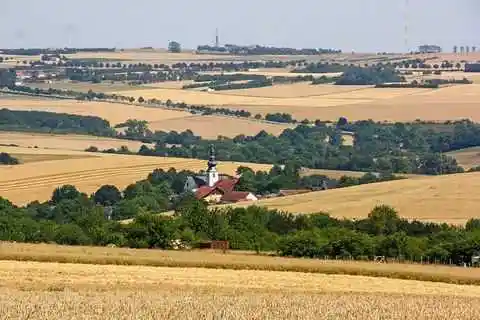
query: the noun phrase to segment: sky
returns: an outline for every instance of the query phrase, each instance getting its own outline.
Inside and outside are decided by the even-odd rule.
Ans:
[[[101,47],[134,48],[151,46],[157,48],[165,48],[170,40],[179,41],[184,48],[195,48],[200,44],[214,44],[215,28],[219,27],[220,43],[241,44],[255,44],[301,48],[333,48],[345,51],[368,52],[386,51],[393,52],[405,51],[405,16],[409,20],[408,43],[409,50],[423,43],[442,45],[447,52],[456,44],[480,47],[480,0],[409,0],[409,15],[405,15],[405,0],[244,0],[240,1],[218,0],[201,1],[197,0],[83,0],[79,1],[63,0],[0,0],[0,48],[41,47]]]

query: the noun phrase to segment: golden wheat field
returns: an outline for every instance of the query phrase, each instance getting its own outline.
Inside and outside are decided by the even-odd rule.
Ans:
[[[0,171],[0,195],[18,204],[24,204],[36,200],[43,201],[49,199],[54,189],[59,186],[66,184],[74,185],[83,192],[90,193],[96,191],[101,185],[112,184],[119,188],[123,188],[132,183],[146,178],[154,169],[161,168],[167,170],[172,167],[178,170],[188,170],[197,171],[206,169],[206,161],[191,159],[170,158],[107,154],[91,154],[96,156],[86,158],[27,163],[15,166],[1,166]],[[86,153],[72,151],[68,152],[57,150],[7,147],[0,147],[0,152],[6,152],[14,154],[47,154],[51,152],[55,154],[84,154]],[[269,170],[271,165],[252,164],[229,162],[220,162],[218,168],[221,173],[234,174],[239,165],[244,165],[256,170]]]
[[[447,155],[448,155],[455,158],[459,164],[461,166],[467,169],[469,169],[475,167],[480,166],[480,147],[471,147],[473,148],[468,148],[455,151],[447,153]]]
[[[0,145],[15,145],[20,147],[29,148],[50,149],[83,151],[91,146],[94,146],[101,150],[113,148],[117,149],[125,145],[131,151],[137,152],[144,143],[136,141],[108,138],[83,135],[63,134],[47,134],[18,132],[0,132]],[[151,147],[153,146],[149,144],[144,144]]]
[[[48,244],[29,244],[0,242],[0,260],[70,263],[102,265],[129,265],[134,266],[202,268],[219,269],[243,270],[283,271],[313,273],[351,275],[357,275],[412,280],[419,280],[457,284],[480,284],[480,270],[476,269],[438,265],[396,263],[391,261],[387,264],[347,260],[328,260],[288,258],[257,253],[249,251],[229,251],[223,254],[219,251],[211,250],[168,251],[160,250],[74,246],[67,246]]]
[[[295,213],[327,212],[336,217],[356,218],[365,217],[377,205],[391,205],[399,211],[399,215],[406,218],[444,223],[463,224],[469,219],[477,216],[478,206],[480,199],[480,173],[466,173],[461,174],[433,177],[418,177],[414,179],[409,179],[372,184],[285,197],[260,200],[257,205],[284,210]]]
[[[24,110],[28,111],[32,110],[61,113],[65,113],[86,116],[97,116],[109,121],[111,125],[122,123],[129,119],[135,119],[153,121],[185,117],[192,114],[183,111],[169,110],[157,108],[150,108],[138,106],[115,103],[99,102],[88,102],[72,100],[39,99],[35,98],[21,98],[17,97],[12,99],[2,98],[0,101],[0,108],[6,108],[12,110]]]
[[[293,85],[280,85],[267,88],[261,88],[215,92],[204,92],[163,88],[127,91],[122,93],[137,97],[165,99],[167,97],[173,101],[216,106],[222,106],[239,110],[243,109],[255,114],[259,113],[263,115],[269,113],[282,112],[291,113],[295,119],[306,119],[336,120],[340,117],[346,117],[350,120],[360,120],[371,119],[379,121],[414,121],[418,119],[434,121],[442,121],[469,118],[476,121],[480,121],[480,112],[477,104],[480,98],[480,84],[464,85],[459,85],[437,89],[378,89],[367,86],[359,87],[324,85],[295,84]]]
[[[1,284],[0,297],[1,317],[7,319],[48,319],[52,317],[66,319],[220,319],[431,319],[475,319],[480,309],[480,287],[459,285],[355,276],[315,274],[288,272],[233,270],[216,270],[196,268],[177,268],[85,265],[69,264],[0,261]]]
[[[241,134],[250,135],[254,135],[263,130],[274,135],[280,135],[285,129],[295,127],[292,125],[287,124],[271,123],[241,118],[218,116],[203,116],[198,115],[188,117],[150,122],[148,127],[152,130],[171,131],[181,132],[190,129],[194,134],[206,139],[216,139],[219,135],[232,138]]]

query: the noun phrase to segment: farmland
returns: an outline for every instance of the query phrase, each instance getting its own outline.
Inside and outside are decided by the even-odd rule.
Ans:
[[[227,108],[250,111],[253,115],[259,113],[263,115],[268,113],[283,112],[292,114],[295,119],[306,119],[336,120],[342,116],[352,120],[358,120],[371,119],[379,121],[414,121],[418,119],[434,121],[443,121],[459,119],[467,117],[475,121],[480,121],[480,114],[476,104],[480,96],[479,84],[447,87],[439,89],[378,89],[367,86],[359,87],[304,84],[281,85],[265,88],[260,88],[218,92],[216,93],[181,90],[174,90],[162,88],[157,89],[145,88],[145,90],[122,91],[122,94],[147,98],[163,98],[167,97],[173,101],[182,102],[189,104],[199,104],[229,107]]]
[[[449,151],[448,155],[454,157],[460,165],[467,169],[472,168],[479,166],[480,166],[480,147],[473,147],[450,152]]]
[[[12,110],[23,110],[27,111],[32,110],[71,114],[87,116],[97,116],[109,121],[112,126],[119,123],[123,123],[129,119],[134,119],[154,121],[186,117],[191,115],[190,113],[181,111],[160,109],[158,108],[149,108],[116,103],[98,102],[88,102],[73,100],[62,100],[34,98],[22,98],[16,97],[11,99],[7,98],[0,99],[0,107]]]
[[[181,132],[189,129],[195,134],[200,136],[205,139],[216,139],[219,135],[231,138],[243,134],[250,135],[254,135],[263,130],[274,135],[278,135],[286,129],[294,127],[293,125],[263,122],[241,118],[218,116],[205,116],[198,115],[181,118],[171,119],[150,122],[148,127],[152,130],[173,131]]]
[[[255,319],[375,319],[418,319],[428,313],[430,319],[458,318],[473,319],[479,310],[480,290],[477,286],[471,286],[356,276],[311,274],[305,273],[243,270],[213,270],[198,268],[171,268],[136,266],[110,266],[5,261],[0,263],[2,282],[0,309],[10,318],[44,319],[53,313],[63,318],[80,319],[87,317],[101,317],[107,319],[154,318],[160,314],[165,319],[192,319],[220,317],[224,319],[250,318]]]
[[[117,149],[124,145],[131,151],[136,152],[143,144],[142,142],[109,138],[81,135],[67,135],[45,134],[34,133],[12,132],[0,132],[0,145],[14,145],[25,148],[54,149],[66,151],[70,150],[83,151],[89,147],[94,146],[101,150],[113,148]],[[31,150],[26,150],[27,154],[31,153]]]
[[[358,186],[346,188],[271,199],[260,200],[257,204],[271,208],[284,210],[295,213],[327,212],[337,217],[356,218],[365,217],[375,205],[383,204],[395,207],[404,218],[443,223],[464,224],[468,219],[475,217],[480,199],[478,192],[480,188],[480,172],[463,174],[434,177],[426,177]]]
[[[220,135],[228,137],[234,137],[241,134],[254,135],[263,130],[274,135],[278,135],[284,130],[292,126],[284,124],[270,123],[249,119],[215,116],[194,116],[189,112],[122,104],[118,103],[96,102],[82,102],[74,100],[61,100],[24,97],[14,97],[4,96],[0,101],[0,108],[6,108],[12,110],[18,110],[29,111],[31,110],[73,114],[87,116],[97,116],[109,121],[112,126],[124,122],[129,119],[145,120],[149,122],[149,126],[150,130],[167,131],[175,130],[180,132],[190,129],[197,135],[207,138],[215,138]],[[175,92],[179,90],[171,90]]]
[[[50,198],[54,189],[65,184],[75,185],[80,191],[90,193],[96,191],[101,185],[112,184],[120,188],[124,188],[130,184],[147,177],[154,169],[161,168],[167,170],[172,167],[178,170],[190,170],[197,171],[205,169],[205,161],[193,159],[184,159],[103,154],[90,154],[98,157],[84,157],[64,160],[48,161],[41,162],[41,167],[34,162],[16,166],[0,166],[0,195],[18,204],[25,204],[35,200],[44,201]],[[51,153],[56,154],[85,155],[84,152],[57,150],[18,148],[14,147],[0,147],[0,152],[8,152],[12,154],[38,154],[43,155]],[[219,164],[219,172],[233,174],[239,165],[246,165],[255,170],[267,170],[272,166],[268,165],[237,163],[230,162]]]

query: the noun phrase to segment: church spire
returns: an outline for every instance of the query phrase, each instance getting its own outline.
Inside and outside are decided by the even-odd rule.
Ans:
[[[209,187],[213,187],[219,180],[219,176],[216,167],[217,164],[215,156],[215,149],[214,144],[210,145],[209,153],[209,157],[207,173],[207,182]]]
[[[215,148],[213,144],[211,145],[210,146],[209,153],[208,170],[209,171],[216,170],[216,166],[217,164],[215,156]]]

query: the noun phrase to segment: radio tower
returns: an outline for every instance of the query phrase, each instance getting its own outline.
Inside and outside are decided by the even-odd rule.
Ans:
[[[218,48],[220,44],[219,41],[219,32],[218,28],[216,28],[216,32],[215,43],[215,47]]]
[[[407,53],[411,52],[410,51],[409,44],[409,0],[405,0],[404,15],[404,46]]]

